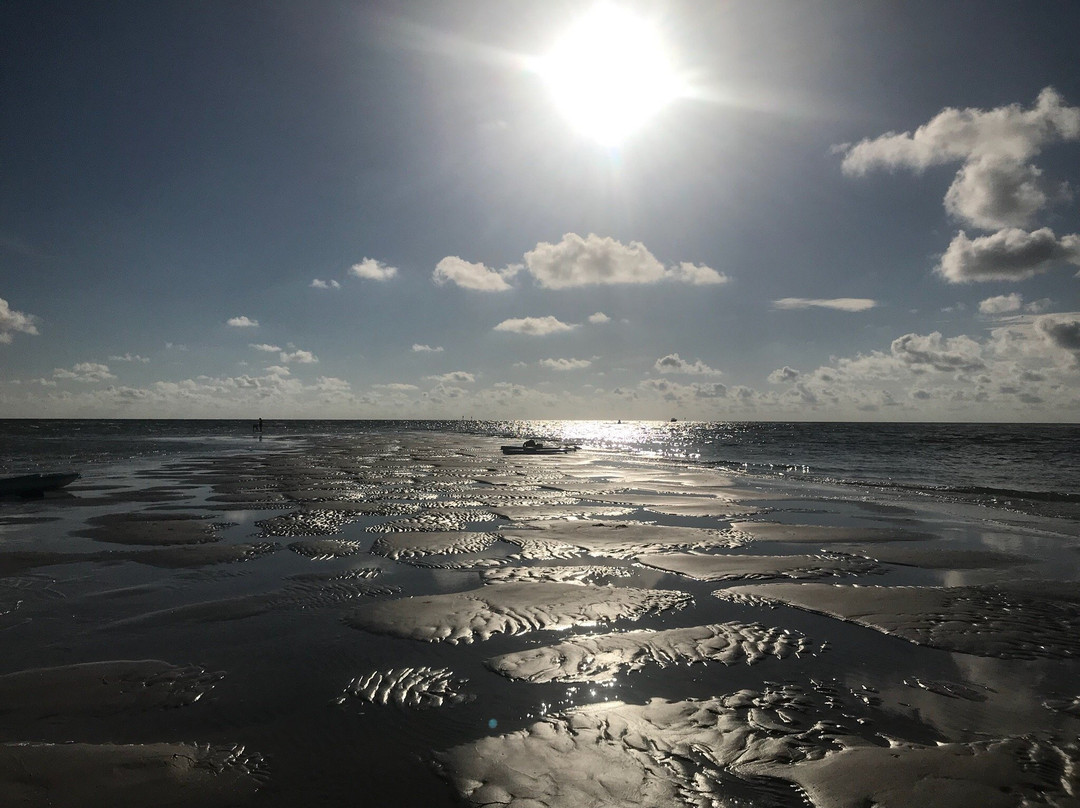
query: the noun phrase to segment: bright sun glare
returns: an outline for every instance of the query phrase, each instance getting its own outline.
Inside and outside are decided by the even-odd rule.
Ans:
[[[577,130],[607,146],[617,145],[683,91],[678,78],[669,61],[657,31],[644,20],[611,4],[601,4],[589,11],[559,39],[552,50],[539,61],[538,69],[560,110]]]

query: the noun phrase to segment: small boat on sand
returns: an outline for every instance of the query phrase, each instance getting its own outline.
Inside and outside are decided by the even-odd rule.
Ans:
[[[535,454],[539,455],[560,454],[568,453],[581,448],[575,445],[558,445],[548,446],[539,441],[532,439],[526,440],[522,445],[505,445],[501,446],[502,453],[507,455],[526,454]]]
[[[31,498],[43,496],[47,492],[59,490],[78,479],[81,475],[72,471],[67,473],[32,474],[0,478],[0,497],[14,497]]]

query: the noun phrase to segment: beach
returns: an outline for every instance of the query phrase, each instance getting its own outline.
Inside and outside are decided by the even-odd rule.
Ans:
[[[105,469],[41,499],[0,502],[0,802],[3,806],[288,805],[739,806],[1080,806],[1080,522],[1070,513],[1032,512],[1002,499],[927,496],[926,492],[739,473],[684,458],[625,453],[600,444],[560,455],[502,455],[506,437],[458,432],[387,430],[267,438]]]

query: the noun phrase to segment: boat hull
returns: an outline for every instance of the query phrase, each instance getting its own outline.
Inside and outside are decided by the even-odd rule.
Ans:
[[[41,496],[46,492],[58,490],[70,484],[81,476],[77,473],[38,474],[22,475],[0,479],[0,497],[34,497]]]

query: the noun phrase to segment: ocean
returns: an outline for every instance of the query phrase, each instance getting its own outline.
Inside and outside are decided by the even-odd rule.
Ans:
[[[516,421],[454,420],[287,420],[266,422],[261,447],[249,420],[68,420],[0,419],[0,475],[74,469],[91,476],[111,466],[139,464],[182,455],[248,451],[313,436],[389,435],[398,432],[445,432],[503,438],[512,443],[532,437],[618,454],[675,460],[743,474],[817,483],[904,490],[931,497],[959,498],[1046,515],[1080,517],[1080,425],[1062,424],[682,422],[522,420]]]

